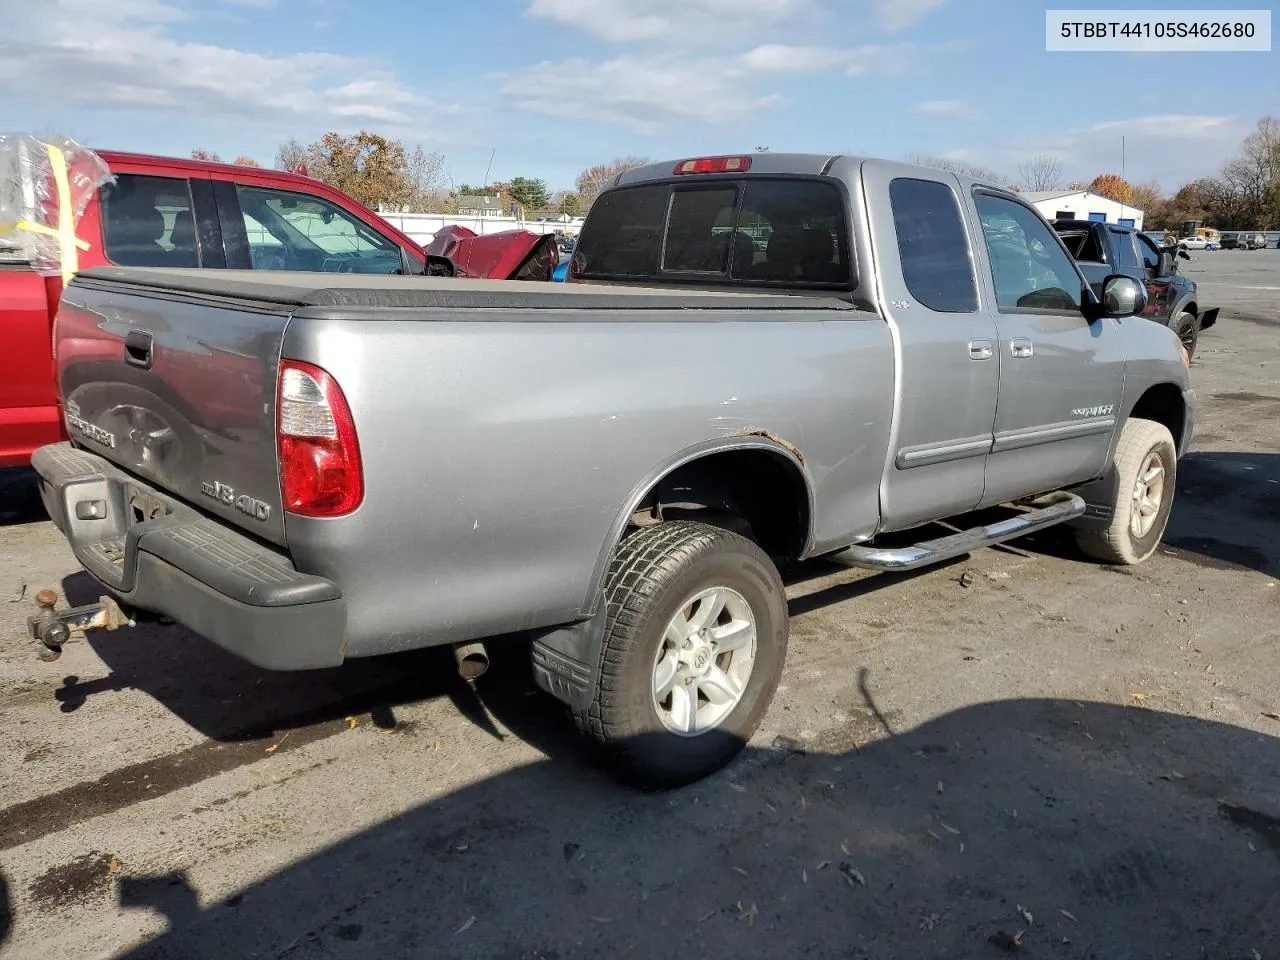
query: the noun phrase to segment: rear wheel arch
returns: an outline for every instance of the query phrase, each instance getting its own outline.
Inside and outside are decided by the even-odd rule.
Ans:
[[[798,557],[806,552],[813,540],[814,497],[812,481],[799,450],[771,435],[726,437],[697,444],[656,465],[638,482],[618,511],[595,565],[583,611],[588,614],[595,612],[611,559],[629,530],[637,526],[637,514],[647,514],[650,522],[661,522],[663,516],[684,519],[702,519],[740,532],[740,525],[725,521],[735,516],[750,525],[750,537],[771,554]]]

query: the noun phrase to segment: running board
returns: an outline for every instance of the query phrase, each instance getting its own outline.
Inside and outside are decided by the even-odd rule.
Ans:
[[[1034,503],[1043,505],[1014,517],[984,526],[974,527],[951,535],[901,548],[884,548],[872,546],[855,545],[823,558],[851,567],[862,567],[885,571],[908,571],[931,565],[1049,527],[1081,516],[1086,510],[1086,502],[1075,494],[1060,492],[1036,499]]]

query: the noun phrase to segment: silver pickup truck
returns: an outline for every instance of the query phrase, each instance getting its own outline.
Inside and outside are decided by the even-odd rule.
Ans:
[[[488,665],[484,639],[515,634],[531,639],[534,674],[631,778],[650,785],[686,784],[728,763],[755,731],[778,685],[788,640],[788,607],[775,560],[817,558],[882,570],[910,570],[1057,523],[1073,525],[1082,551],[1109,564],[1138,563],[1156,549],[1172,506],[1177,462],[1192,438],[1195,406],[1184,353],[1170,329],[1139,319],[1146,291],[1129,276],[1108,277],[1095,294],[1045,219],[1014,193],[938,170],[848,156],[761,153],[649,165],[621,174],[592,206],[564,284],[295,273],[95,268],[67,287],[56,321],[56,367],[71,442],[40,448],[34,459],[48,512],[104,592],[101,604],[66,612],[46,598],[31,631],[53,653],[71,628],[125,623],[133,610],[165,614],[251,662],[276,671],[331,667],[347,659],[448,643],[468,678]],[[899,533],[996,505],[1006,518],[934,537]]]

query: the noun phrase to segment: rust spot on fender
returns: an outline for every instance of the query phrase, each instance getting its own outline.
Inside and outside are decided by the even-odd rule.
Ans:
[[[805,465],[805,457],[798,447],[772,432],[762,428],[750,428],[737,432],[734,436],[755,436],[767,438],[781,446],[793,455],[801,465]]]

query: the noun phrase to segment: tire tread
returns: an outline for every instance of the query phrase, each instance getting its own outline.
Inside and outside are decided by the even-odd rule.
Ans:
[[[1130,565],[1145,559],[1134,552],[1129,530],[1129,518],[1127,514],[1121,519],[1118,509],[1113,509],[1113,519],[1105,529],[1080,528],[1075,531],[1077,546],[1089,556],[1108,563]],[[1122,478],[1136,471],[1153,446],[1166,441],[1175,449],[1172,436],[1165,426],[1155,421],[1138,418],[1133,418],[1125,422],[1113,459],[1114,467]],[[1170,463],[1167,468],[1169,484],[1176,482],[1176,465]],[[1117,492],[1118,499],[1127,495],[1127,486],[1121,483]],[[1174,496],[1171,488],[1166,496]]]

